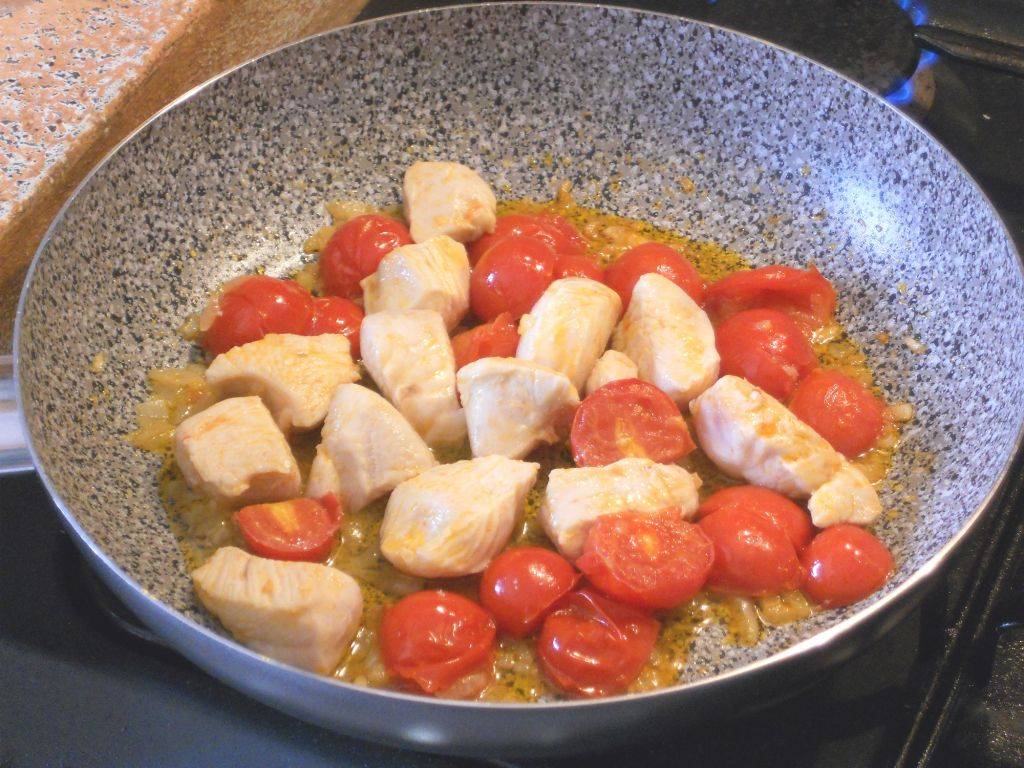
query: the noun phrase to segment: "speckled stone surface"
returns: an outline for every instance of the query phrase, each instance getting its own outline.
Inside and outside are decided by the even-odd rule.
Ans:
[[[149,593],[203,624],[181,557],[155,494],[157,459],[130,448],[122,438],[133,426],[133,406],[146,396],[145,369],[184,362],[191,352],[174,330],[218,283],[260,267],[284,275],[303,263],[302,242],[321,222],[324,199],[355,198],[383,205],[399,200],[401,172],[415,158],[451,158],[475,166],[503,196],[549,196],[560,179],[570,178],[591,203],[741,251],[757,263],[815,264],[835,283],[840,297],[839,316],[867,352],[889,401],[911,401],[918,410],[882,495],[889,511],[876,529],[892,549],[900,568],[887,588],[867,602],[775,631],[753,649],[724,645],[710,631],[692,649],[684,680],[700,679],[753,662],[835,625],[899,586],[950,540],[985,499],[1016,442],[1024,386],[1024,281],[1006,234],[981,194],[956,163],[916,128],[867,93],[804,60],[734,34],[664,17],[608,9],[504,5],[413,15],[356,26],[273,55],[222,80],[152,125],[105,166],[71,207],[42,256],[26,300],[20,342],[22,398],[35,447],[54,489],[94,541]],[[583,737],[602,722],[596,709],[569,724]],[[89,372],[89,360],[102,351],[110,358],[101,374]],[[559,737],[538,720],[537,743]],[[928,351],[914,355],[900,339],[922,341]],[[74,271],[62,266],[69,253],[80,262]],[[884,346],[874,336],[882,330],[895,341]]]

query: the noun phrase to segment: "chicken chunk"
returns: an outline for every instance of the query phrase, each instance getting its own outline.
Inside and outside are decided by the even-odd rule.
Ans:
[[[175,458],[190,488],[224,503],[249,504],[284,500],[298,496],[302,485],[299,470],[286,439],[260,398],[251,396],[226,399],[187,419],[177,426],[174,435]]]
[[[528,314],[521,319],[519,329],[521,336],[515,357],[534,362],[565,374],[578,391],[582,389],[593,367],[604,351],[621,312],[621,300],[616,292],[599,282],[587,278],[571,277],[553,281]]]
[[[421,243],[439,235],[446,235],[461,243],[471,242],[484,234],[493,232],[496,224],[496,198],[489,185],[476,172],[462,164],[451,162],[421,162],[411,165],[405,172],[403,190],[405,216],[410,225],[411,236],[415,242]]]
[[[500,455],[515,459],[522,458],[539,445],[556,443],[567,437],[575,409],[580,404],[577,391],[565,375],[528,361],[511,358],[491,358],[478,360],[463,367],[457,372],[457,386],[466,415],[470,444],[474,456]]]
[[[690,404],[699,444],[711,460],[725,473],[795,498],[806,498],[834,476],[842,467],[844,460],[829,443],[772,397],[744,379],[729,375],[722,378]]]
[[[448,330],[454,328],[468,311],[469,301],[470,267],[465,247],[449,237],[441,235],[421,243],[402,246],[392,251],[383,258],[375,272],[361,281],[367,314],[387,310],[424,309],[440,313]]]
[[[330,674],[342,659],[361,623],[363,604],[361,590],[353,578],[334,568],[314,563],[277,561],[254,556],[236,547],[223,547],[191,574],[200,602],[242,643],[257,652],[276,660],[320,674]]]
[[[312,464],[306,495],[317,499],[328,493],[334,493],[346,511],[357,511],[394,488],[400,483],[423,472],[437,463],[427,445],[402,415],[380,395],[358,384],[343,384],[335,391],[322,432],[322,439]]]
[[[681,407],[713,384],[718,376],[720,359],[716,349],[714,331],[707,315],[682,288],[660,274],[648,272],[636,282],[627,311],[615,332],[612,348],[625,354],[637,365],[640,378],[653,384],[664,391]]]
[[[584,392],[588,395],[608,383],[618,380],[639,378],[639,371],[635,363],[624,354],[615,350],[607,350],[598,360],[587,379]]]
[[[588,533],[595,520],[604,515],[622,511],[653,512],[669,507],[678,507],[684,520],[691,518],[698,508],[698,490],[701,484],[699,477],[676,465],[659,464],[643,458],[626,458],[605,466],[559,469],[550,472],[539,514],[540,521],[546,533],[564,556],[573,560],[580,556]]]
[[[849,523],[859,525],[870,525],[881,515],[882,509],[881,502],[874,487],[861,471],[848,462],[844,461],[839,471],[829,480],[820,486],[812,493],[808,502],[808,509],[815,526],[822,528],[843,523]]]
[[[314,429],[323,422],[331,396],[338,385],[358,380],[360,376],[358,367],[351,358],[349,343],[345,336],[334,334],[304,336],[289,334],[269,334],[262,339],[235,347],[217,356],[206,371],[206,381],[230,396],[256,395],[262,398],[283,431]]]
[[[437,312],[426,310],[381,311],[368,316],[362,321],[360,341],[363,362],[381,391],[432,447],[456,443],[466,437],[465,414],[459,406],[456,395],[454,354],[443,320]]]
[[[536,481],[539,465],[496,456],[489,456],[437,466],[399,485],[390,496],[380,532],[382,553],[397,569],[412,575],[427,578],[457,577],[480,572],[507,543],[519,518],[528,492]]]

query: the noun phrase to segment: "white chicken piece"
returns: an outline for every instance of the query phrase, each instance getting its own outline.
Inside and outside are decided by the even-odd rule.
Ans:
[[[882,505],[875,488],[861,471],[848,462],[844,461],[839,471],[829,480],[817,488],[811,495],[808,502],[808,509],[815,527],[823,528],[843,523],[848,523],[865,526],[872,524],[882,514]]]
[[[559,469],[550,472],[539,514],[540,521],[547,535],[565,557],[574,560],[581,555],[590,527],[601,516],[622,511],[655,512],[668,507],[678,507],[684,520],[691,518],[698,508],[698,490],[702,484],[700,478],[677,465],[660,464],[644,458],[626,458],[605,466]]]
[[[744,379],[729,375],[723,377],[690,404],[699,444],[711,460],[727,474],[799,499],[806,498],[837,474],[845,461],[828,442],[771,396]]]
[[[342,659],[361,623],[363,604],[361,590],[354,579],[337,569],[316,563],[279,561],[256,557],[236,547],[225,547],[217,550],[209,560],[193,572],[192,577],[198,597],[205,607],[221,621],[237,640],[255,651],[276,660],[320,674],[330,674]]]
[[[333,391],[341,384],[356,381],[361,376],[358,367],[352,359],[348,340],[341,334],[306,336],[290,334],[269,334],[263,338],[231,349],[215,357],[206,372],[206,381],[230,396],[256,395],[262,398],[283,431],[314,429],[323,422]]]
[[[579,404],[578,393],[565,375],[528,361],[511,358],[482,358],[461,368],[457,374],[458,389],[466,416],[471,449],[474,456],[499,455],[514,459],[522,458],[539,445],[557,443],[568,435],[574,413]]]
[[[377,386],[429,445],[438,446],[457,443],[466,437],[465,415],[458,403],[456,393],[454,353],[443,320],[437,312],[426,310],[381,311],[365,317],[361,325],[360,344],[363,362]]]
[[[400,483],[434,466],[437,462],[429,448],[404,417],[380,395],[358,384],[343,384],[334,392],[322,432],[322,439],[313,461],[306,491],[308,497],[319,498],[331,492],[339,499],[345,511],[354,512],[393,489]]]
[[[411,575],[426,578],[456,577],[480,572],[506,544],[521,513],[527,493],[536,481],[539,465],[498,456],[489,456],[437,466],[399,485],[391,494],[380,530],[382,553],[396,568]]]
[[[286,500],[298,496],[301,489],[301,478],[297,464],[285,437],[275,422],[269,410],[257,396],[224,399],[181,422],[174,431],[174,454],[185,479],[191,488],[220,502],[231,504],[248,504]]]
[[[515,357],[536,363],[563,373],[568,377],[577,391],[581,390],[595,364],[604,351],[621,312],[621,300],[615,291],[601,283],[588,278],[572,277],[553,281],[532,308],[520,321],[519,330],[521,336]]]
[[[367,314],[388,310],[421,309],[434,310],[441,314],[448,330],[454,328],[469,309],[470,267],[465,247],[449,237],[441,235],[423,242],[399,247],[383,257],[375,273],[361,280]]]
[[[464,165],[452,162],[420,162],[415,163],[406,170],[404,177],[403,192],[405,216],[410,225],[410,232],[414,242],[421,243],[439,235],[446,235],[461,243],[471,242],[484,234],[493,232],[496,224],[496,198],[489,185],[476,172]]]
[[[586,381],[585,392],[588,396],[601,387],[613,381],[639,378],[639,371],[637,365],[623,353],[609,349],[597,361]]]
[[[612,348],[623,353],[637,365],[640,378],[653,384],[665,392],[681,407],[713,384],[718,376],[720,359],[716,349],[714,331],[707,315],[682,288],[660,274],[649,273],[642,276],[635,284],[627,310],[615,333]]]

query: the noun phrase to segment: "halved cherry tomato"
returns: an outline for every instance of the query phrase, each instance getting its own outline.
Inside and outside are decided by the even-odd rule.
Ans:
[[[836,371],[822,369],[812,373],[797,385],[788,404],[793,413],[822,436],[837,450],[849,458],[857,456],[870,449],[882,432],[885,407],[884,403],[856,381]]]
[[[627,457],[644,457],[660,463],[671,463],[691,452],[695,446],[679,408],[670,397],[652,384],[635,379],[623,379],[610,382],[587,396],[575,413],[570,435],[573,458],[577,466],[602,466]]]
[[[744,485],[725,488],[714,493],[701,504],[698,510],[698,517],[701,518],[723,509],[736,510],[747,510],[758,514],[774,523],[784,531],[798,553],[802,552],[813,536],[814,530],[809,514],[788,498],[766,488],[750,485]]]
[[[340,504],[332,493],[319,499],[303,498],[280,502],[247,506],[237,511],[234,518],[250,550],[257,555],[278,560],[293,560],[320,561],[327,556],[341,527],[342,515]]]
[[[352,301],[338,296],[329,296],[315,299],[312,317],[307,334],[311,336],[326,334],[343,334],[349,342],[352,357],[356,358],[359,354],[359,333],[364,314],[362,309]]]
[[[362,215],[349,220],[334,233],[320,254],[319,260],[320,276],[328,293],[345,297],[358,296],[363,294],[359,282],[376,270],[382,258],[395,249],[413,242],[408,229],[402,222],[382,215]]]
[[[672,608],[692,598],[703,586],[711,570],[714,556],[714,546],[704,532],[696,525],[683,521],[679,508],[671,508],[655,513],[645,513],[630,511],[604,515],[598,518],[588,533],[583,552],[576,564],[592,584],[605,594],[624,603],[652,610]]]
[[[585,277],[600,282],[604,282],[604,269],[593,259],[587,256],[579,256],[557,255],[554,278],[559,279],[566,277]]]
[[[552,681],[565,691],[585,697],[603,696],[624,692],[640,672],[653,650],[660,628],[660,623],[643,611],[614,601],[587,588],[568,594],[545,619],[537,644],[541,666]]]
[[[491,322],[483,324],[457,335],[451,339],[455,360],[456,370],[476,360],[487,357],[514,357],[519,343],[517,324],[510,313],[504,311]]]
[[[504,238],[492,245],[483,255],[472,272],[470,291],[471,304],[474,314],[483,321],[489,321],[508,311],[516,320],[530,310],[554,278],[556,258],[550,246],[542,240],[534,237],[512,235]]]
[[[771,595],[793,590],[800,586],[803,575],[802,568],[793,545],[785,530],[766,517],[748,509],[726,507],[713,512],[700,520],[698,524],[713,542],[715,550],[714,563],[707,584],[714,591],[751,596]]]
[[[660,274],[678,285],[698,304],[703,304],[706,287],[703,279],[689,260],[679,251],[665,244],[651,242],[639,245],[625,252],[605,269],[605,283],[619,294],[624,308],[628,306],[635,284],[642,275],[653,272]]]
[[[751,309],[736,314],[723,322],[715,331],[716,346],[721,358],[720,375],[734,375],[744,378],[784,402],[789,398],[797,382],[817,366],[817,357],[807,338],[794,320],[786,314],[773,309]]]
[[[725,277],[710,286],[707,292],[706,310],[715,324],[719,324],[741,311],[756,308],[771,308],[790,314],[807,335],[831,320],[836,304],[836,293],[830,282],[813,266],[803,269],[785,266],[768,266],[750,270],[736,272]]]
[[[268,333],[304,334],[313,311],[313,298],[309,292],[295,281],[278,279],[262,275],[251,275],[229,282],[204,312],[200,323],[206,325],[202,341],[203,347],[214,356],[236,346],[261,339]]]
[[[500,629],[513,637],[524,637],[536,631],[550,608],[562,597],[573,589],[580,576],[568,561],[556,552],[538,547],[519,547],[505,551],[491,562],[482,575],[479,590],[481,604],[492,613]]]
[[[894,560],[884,544],[869,532],[853,525],[845,524],[828,528],[818,534],[801,557],[807,573],[803,589],[813,601],[825,607],[839,607],[859,601],[881,588],[894,569]]]
[[[510,214],[497,218],[495,232],[483,236],[468,246],[467,251],[471,265],[475,265],[487,250],[499,241],[510,235],[518,236],[523,235],[540,239],[550,246],[557,257],[585,256],[587,250],[586,243],[582,236],[572,224],[558,214]]]
[[[468,599],[457,594],[441,590],[429,590],[411,594],[386,610],[380,626],[380,646],[386,668],[392,676],[414,683],[430,694],[449,688],[462,678],[484,668],[490,663],[496,634],[495,621],[483,608]]]

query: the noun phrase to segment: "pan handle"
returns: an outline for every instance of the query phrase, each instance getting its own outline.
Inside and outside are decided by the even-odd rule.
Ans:
[[[0,475],[33,471],[34,467],[27,448],[27,440],[22,428],[16,402],[12,356],[3,354],[0,358]]]

